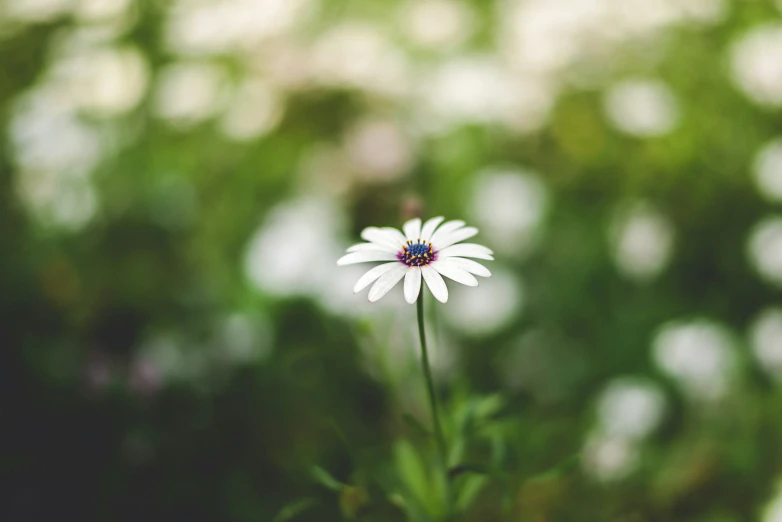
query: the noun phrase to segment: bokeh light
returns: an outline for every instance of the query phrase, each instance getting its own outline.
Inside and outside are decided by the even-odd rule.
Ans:
[[[754,162],[754,167],[753,171],[758,189],[763,196],[771,201],[778,201],[782,200],[782,139],[777,138],[764,145],[758,152]]]
[[[782,217],[767,217],[753,227],[748,238],[747,249],[749,260],[761,278],[775,285],[782,285]]]
[[[659,275],[669,262],[672,255],[674,236],[673,228],[669,220],[652,206],[647,203],[639,202],[628,206],[618,211],[610,230],[613,257],[619,271],[624,275],[632,279],[643,281],[651,279]]]
[[[774,379],[782,378],[782,308],[769,308],[762,311],[754,320],[750,329],[750,339],[752,350],[760,366]]]
[[[678,109],[675,99],[669,89],[660,82],[635,80],[623,82],[612,87],[607,94],[605,102],[606,112],[611,122],[618,130],[635,136],[644,137],[662,135],[672,131],[678,119]]]
[[[763,105],[772,106],[782,105],[782,27],[778,24],[769,24],[753,28],[733,45],[731,63],[734,81],[753,102]]]
[[[730,336],[721,325],[702,319],[691,321],[673,322],[663,325],[655,336],[652,347],[654,360],[660,369],[674,379],[684,392],[697,400],[713,400],[723,398],[729,392],[735,374],[737,361],[733,342]]]

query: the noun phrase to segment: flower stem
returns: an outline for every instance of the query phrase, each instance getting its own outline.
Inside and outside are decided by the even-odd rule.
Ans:
[[[424,292],[422,288],[417,301],[417,313],[419,334],[421,345],[422,363],[432,415],[439,460],[444,480],[446,508],[446,516],[450,516],[451,506],[452,502],[450,489],[450,480],[448,474],[447,454],[445,440],[440,420],[437,401],[429,359],[425,333],[423,303],[423,298]]]

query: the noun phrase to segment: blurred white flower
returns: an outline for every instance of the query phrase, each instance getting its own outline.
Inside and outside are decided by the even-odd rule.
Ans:
[[[659,424],[662,419],[665,407],[665,398],[659,386],[651,381],[639,378],[627,377],[613,379],[602,392],[598,400],[597,412],[600,429],[608,435],[634,439],[638,439],[648,436]]]
[[[77,0],[77,5],[75,10],[78,17],[83,21],[91,22],[104,21],[118,18],[127,14],[128,7],[132,4],[131,0]]]
[[[622,39],[627,40],[646,37],[660,34],[661,31],[674,25],[678,22],[681,14],[677,7],[691,0],[598,0],[597,4],[602,4],[604,28],[612,31]],[[622,40],[617,39],[617,44]]]
[[[757,154],[754,162],[753,169],[756,185],[763,196],[770,201],[782,201],[782,138],[776,138],[763,146]]]
[[[663,325],[656,334],[652,346],[654,361],[660,369],[676,380],[683,391],[695,399],[713,400],[724,397],[728,391],[735,372],[736,356],[732,338],[724,327],[711,321],[700,319],[699,320],[670,322]]]
[[[52,40],[49,50],[49,64],[45,81],[51,85],[52,81],[57,82],[67,79],[67,94],[74,97],[75,101],[79,101],[78,96],[82,93],[74,92],[72,85],[78,81],[74,76],[87,73],[83,64],[86,56],[95,55],[101,51],[112,51],[131,50],[139,53],[146,66],[146,61],[144,53],[137,45],[129,42],[119,43],[126,29],[122,23],[106,22],[94,23],[75,24],[57,33],[57,37]],[[78,65],[82,70],[77,69],[71,65]],[[59,74],[63,71],[70,74]]]
[[[224,71],[216,65],[206,62],[177,62],[164,67],[158,74],[158,83],[153,108],[156,115],[167,120],[175,126],[187,126],[198,123],[213,116],[222,106],[225,100],[226,90],[226,79]]]
[[[283,101],[279,93],[268,84],[258,79],[251,79],[242,83],[231,96],[230,101],[220,121],[220,127],[223,133],[234,140],[249,140],[270,132],[276,127],[282,118],[283,112]]]
[[[310,48],[303,42],[273,41],[263,46],[263,54],[259,57],[255,57],[255,60],[262,60],[265,78],[273,85],[281,90],[305,90],[310,88],[313,74]]]
[[[520,133],[529,133],[540,129],[547,121],[559,91],[557,84],[548,79],[525,74],[521,76],[493,55],[461,55],[441,62],[434,68],[424,73],[417,92],[417,103],[416,122],[425,133],[443,133],[456,126],[468,124],[497,124]]]
[[[413,159],[413,153],[411,139],[405,134],[400,126],[389,121],[373,120],[365,120],[360,122],[348,132],[346,147],[347,156],[352,161],[354,169],[359,176],[370,180],[383,181],[396,178],[405,173],[411,166]]]
[[[674,242],[674,228],[666,217],[647,203],[637,203],[629,207],[620,210],[615,217],[609,231],[613,258],[620,272],[627,277],[640,281],[649,280],[660,274],[670,261]]]
[[[329,86],[349,87],[390,96],[402,96],[409,90],[412,79],[407,58],[377,27],[369,24],[352,21],[343,23],[332,28],[314,44],[311,60],[312,74],[316,83]]]
[[[677,0],[674,4],[679,10],[681,14],[685,19],[706,24],[713,24],[721,22],[727,17],[729,10],[729,6],[727,0]]]
[[[67,55],[55,63],[51,72],[52,78],[58,89],[66,90],[76,105],[93,114],[100,116],[115,116],[129,111],[136,107],[146,92],[149,78],[147,63],[142,53],[132,45],[122,47],[86,48]]]
[[[606,113],[611,123],[619,130],[628,134],[641,137],[647,137],[663,135],[671,131],[678,120],[678,107],[675,98],[667,86],[661,82],[653,80],[628,80],[615,85],[607,93],[604,101]]]
[[[511,96],[501,121],[509,130],[521,134],[530,134],[542,129],[548,121],[553,107],[562,88],[557,83],[547,78],[536,78],[532,76],[526,76],[519,80],[515,81],[511,91]]]
[[[420,115],[422,125],[435,126],[432,130],[439,131],[439,127],[469,123],[490,123],[504,121],[508,116],[508,112],[514,105],[515,84],[510,72],[504,69],[494,58],[486,56],[461,57],[448,61],[437,68],[421,83],[421,111]]]
[[[304,199],[284,203],[273,208],[251,239],[246,252],[244,262],[245,273],[253,284],[262,291],[279,296],[318,296],[329,284],[329,280],[333,275],[333,270],[329,262],[313,262],[313,260],[325,260],[337,258],[340,251],[334,232],[341,228],[342,216],[336,207],[329,202],[317,199]]]
[[[413,304],[420,294],[423,280],[436,299],[444,303],[448,300],[448,290],[442,276],[468,286],[479,286],[473,274],[488,278],[491,274],[487,268],[465,257],[493,260],[491,250],[480,245],[461,242],[476,235],[479,231],[473,227],[466,227],[464,221],[454,220],[443,223],[444,217],[434,217],[422,224],[419,218],[412,219],[405,223],[402,231],[389,227],[368,227],[362,231],[361,236],[366,242],[348,248],[349,253],[338,260],[337,265],[348,265],[358,263],[388,261],[375,267],[362,276],[354,286],[354,294],[373,284],[368,297],[370,302],[376,302],[404,278],[404,295],[407,302]]]
[[[775,216],[763,219],[752,228],[749,235],[747,246],[747,252],[750,262],[761,277],[768,282],[778,286],[782,286],[782,217]]]
[[[604,60],[608,53],[622,52],[625,44],[634,40],[648,40],[660,34],[666,29],[678,23],[689,14],[704,12],[706,8],[698,9],[697,4],[712,0],[602,0],[506,0],[500,4],[503,10],[500,28],[500,48],[514,66],[526,74],[541,74],[549,76],[572,75],[579,72],[575,67],[591,59]],[[683,10],[682,3],[690,7],[688,11]]]
[[[744,35],[732,45],[730,58],[733,81],[756,104],[774,107],[782,106],[782,24],[769,24],[756,27]]]
[[[43,223],[73,230],[79,229],[88,223],[97,210],[97,197],[89,179],[90,174],[99,161],[103,152],[101,139],[97,131],[83,122],[73,114],[72,108],[63,93],[47,88],[40,88],[24,94],[13,106],[9,129],[12,157],[19,169],[19,174],[16,179],[18,195],[31,213]]]
[[[18,182],[18,189],[19,195],[29,211],[43,224],[54,226],[70,230],[79,230],[89,223],[98,210],[98,199],[95,191],[88,178],[77,175],[47,171],[31,171],[23,173]]]
[[[467,289],[462,287],[456,287],[452,293],[451,305],[444,309],[445,318],[453,328],[467,335],[479,336],[492,334],[507,326],[512,320],[518,316],[524,302],[524,295],[522,281],[514,274],[501,268],[495,268],[492,273],[492,278],[484,282],[477,288],[466,293]]]
[[[761,367],[771,376],[782,382],[782,308],[772,307],[764,310],[755,318],[750,327],[749,336],[751,347],[754,355]]]
[[[566,0],[534,0],[530,1],[510,0],[503,4],[504,10],[501,20],[501,45],[508,54],[515,66],[526,72],[551,73],[565,66],[576,58],[581,46],[580,35],[584,27],[591,25],[597,14],[598,5],[593,1],[570,2]]]
[[[477,174],[470,206],[470,212],[491,243],[507,254],[523,254],[528,252],[537,238],[541,223],[547,211],[549,199],[546,187],[534,173],[522,170],[494,168],[489,168]]]
[[[283,34],[295,28],[314,7],[312,0],[218,0],[214,1],[192,0],[180,0],[172,4],[164,31],[169,48],[182,55],[194,56],[233,52],[252,48],[264,39]]]
[[[601,433],[594,433],[587,438],[582,457],[582,465],[585,471],[599,481],[608,482],[622,480],[631,474],[637,466],[639,461],[639,451],[635,441],[623,437]]]
[[[16,20],[24,22],[44,22],[65,14],[69,11],[75,0],[5,0],[4,5],[0,5],[0,14],[11,20]]]
[[[421,1],[409,1],[403,5],[400,15],[401,25],[412,42],[423,48],[438,49],[453,47],[465,41],[472,33],[474,16],[469,6],[461,0],[425,0]]]
[[[96,131],[76,117],[67,99],[62,93],[52,88],[39,88],[25,94],[14,104],[9,130],[15,159],[19,166],[26,170],[59,172],[66,171],[85,173],[90,171],[97,165],[102,153],[100,137]]]

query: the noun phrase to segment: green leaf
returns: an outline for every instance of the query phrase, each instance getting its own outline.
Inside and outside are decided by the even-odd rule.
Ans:
[[[471,476],[465,478],[459,490],[456,504],[459,511],[464,511],[471,505],[484,486],[487,482],[487,478],[484,476]]]
[[[487,419],[492,417],[498,413],[505,405],[505,400],[500,394],[494,394],[478,399],[474,411],[476,417],[480,419]]]
[[[294,501],[282,508],[272,522],[286,522],[296,517],[307,510],[312,508],[318,504],[318,500],[311,498],[305,498]]]
[[[402,493],[408,493],[415,503],[422,505],[429,513],[433,513],[439,501],[432,486],[432,483],[420,456],[411,443],[405,440],[400,440],[395,446],[394,454],[396,467],[400,478],[405,486],[405,491]]]
[[[388,497],[389,502],[406,513],[410,522],[433,522],[431,516],[424,511],[423,507],[416,502],[410,499],[405,495],[399,492],[393,492]]]
[[[324,486],[334,491],[341,491],[344,486],[344,484],[333,477],[329,472],[318,466],[313,466],[311,469],[311,474],[314,480]]]
[[[456,435],[458,436],[454,437],[448,450],[448,456],[447,463],[457,462],[463,458],[466,450],[467,445],[467,441],[460,435]]]
[[[490,437],[491,443],[491,458],[492,464],[495,469],[502,469],[503,465],[507,460],[508,449],[505,440],[500,433],[492,433]]]

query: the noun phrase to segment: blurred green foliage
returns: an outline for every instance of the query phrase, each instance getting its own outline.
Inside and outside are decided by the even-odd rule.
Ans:
[[[545,1],[541,0],[385,2],[272,1],[1,0],[0,5],[0,319],[0,477],[0,519],[15,522],[66,517],[87,521],[188,520],[252,521],[441,520],[446,487],[438,476],[411,309],[393,295],[370,307],[335,261],[365,226],[398,226],[411,215],[461,217],[482,227],[477,240],[496,250],[495,277],[452,297],[444,306],[428,300],[458,521],[782,521],[781,469],[782,283],[782,153],[775,141],[782,131],[782,5],[768,0]]]

